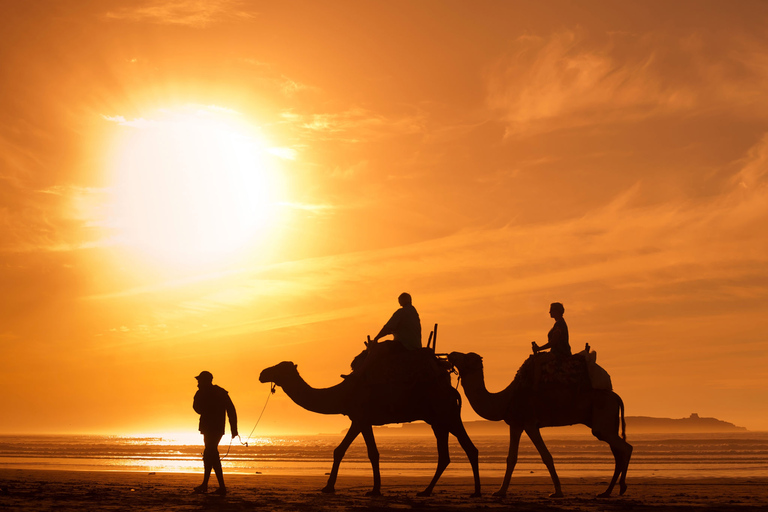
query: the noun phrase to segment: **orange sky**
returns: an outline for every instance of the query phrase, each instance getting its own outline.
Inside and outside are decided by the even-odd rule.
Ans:
[[[360,2],[130,1],[4,2],[0,10],[0,332],[3,415],[0,432],[85,432],[114,433],[195,431],[197,416],[191,408],[196,374],[207,368],[236,401],[244,434],[250,432],[269,390],[256,379],[261,368],[291,359],[311,385],[330,386],[397,307],[396,295],[409,290],[426,329],[440,323],[439,351],[475,351],[485,357],[488,388],[505,387],[535,340],[543,341],[551,325],[549,302],[563,301],[574,349],[589,341],[626,404],[627,415],[714,416],[754,430],[768,430],[768,95],[768,6],[763,2],[451,2]],[[348,420],[304,412],[278,391],[256,432],[339,432]],[[478,418],[465,406],[464,419]]]

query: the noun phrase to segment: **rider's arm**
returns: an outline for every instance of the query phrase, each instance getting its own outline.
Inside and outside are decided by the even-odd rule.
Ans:
[[[392,316],[388,322],[384,325],[380,331],[375,337],[373,341],[376,342],[381,338],[387,335],[394,334],[396,329],[400,322],[400,318],[402,310],[398,309]]]

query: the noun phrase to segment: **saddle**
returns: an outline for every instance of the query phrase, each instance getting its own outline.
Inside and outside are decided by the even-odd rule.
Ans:
[[[369,385],[408,388],[426,385],[432,385],[436,382],[446,382],[450,385],[451,364],[447,360],[437,357],[430,347],[411,351],[398,348],[397,342],[384,342],[375,350],[379,351],[373,356],[367,348],[352,360],[351,367],[354,373],[359,373],[360,377]],[[369,357],[373,358],[365,364]]]
[[[579,354],[562,357],[557,357],[547,353],[532,354],[521,366],[517,372],[512,384],[516,389],[536,389],[543,390],[557,388],[565,386],[574,389],[591,387],[585,358]]]
[[[546,352],[531,355],[521,366],[517,372],[512,384],[518,389],[535,389],[544,390],[565,386],[576,389],[599,389],[612,390],[610,374],[596,363],[597,352],[587,350],[565,357],[558,357]]]

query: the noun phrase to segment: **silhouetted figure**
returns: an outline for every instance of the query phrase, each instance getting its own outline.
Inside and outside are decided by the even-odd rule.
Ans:
[[[236,409],[226,390],[212,383],[213,377],[209,371],[203,371],[196,377],[199,389],[194,396],[193,408],[200,415],[199,430],[203,435],[205,448],[203,453],[204,469],[204,478],[202,484],[194,489],[195,493],[206,493],[211,470],[215,472],[219,487],[215,493],[221,495],[226,493],[221,462],[218,450],[218,445],[225,432],[226,415],[229,419],[231,434],[233,438],[238,436]]]
[[[563,317],[564,313],[564,307],[559,301],[551,304],[549,312],[550,316],[555,319],[555,323],[548,334],[548,342],[542,346],[538,346],[536,342],[532,342],[533,349],[534,353],[549,349],[549,353],[554,357],[563,358],[571,355],[571,350],[569,340],[568,327]]]
[[[421,348],[421,328],[420,319],[417,311],[412,304],[412,297],[407,293],[403,293],[397,298],[401,308],[397,310],[372,341],[376,344],[380,338],[389,335],[393,335],[394,340],[408,350],[416,350]]]
[[[413,352],[421,349],[421,329],[420,318],[416,309],[412,304],[412,296],[407,293],[403,293],[398,296],[398,301],[401,307],[397,310],[374,338],[366,342],[367,348],[359,357],[363,360],[353,370],[352,374],[346,375],[340,376],[346,378],[354,374],[361,374],[388,354],[400,352]],[[379,339],[392,334],[393,338],[379,343]]]

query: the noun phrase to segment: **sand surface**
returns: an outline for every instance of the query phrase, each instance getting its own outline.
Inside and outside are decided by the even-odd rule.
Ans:
[[[768,479],[703,479],[699,480],[654,478],[628,479],[629,488],[625,496],[602,499],[594,497],[605,488],[607,481],[599,479],[563,479],[564,499],[548,499],[553,484],[545,477],[525,477],[514,479],[508,496],[502,499],[491,496],[500,483],[500,478],[483,477],[483,498],[471,498],[471,477],[442,477],[432,497],[417,497],[416,493],[428,484],[429,478],[383,477],[383,497],[365,497],[371,485],[370,477],[340,475],[335,494],[323,494],[318,491],[325,484],[325,476],[225,475],[229,493],[225,496],[191,494],[191,489],[201,481],[200,474],[59,471],[0,469],[0,510],[27,511],[55,510],[148,511],[197,511],[201,510],[234,511],[256,510],[285,511],[405,510],[466,511],[478,510],[551,511],[666,511],[689,510],[747,511],[768,510]],[[213,477],[210,491],[217,487]]]

